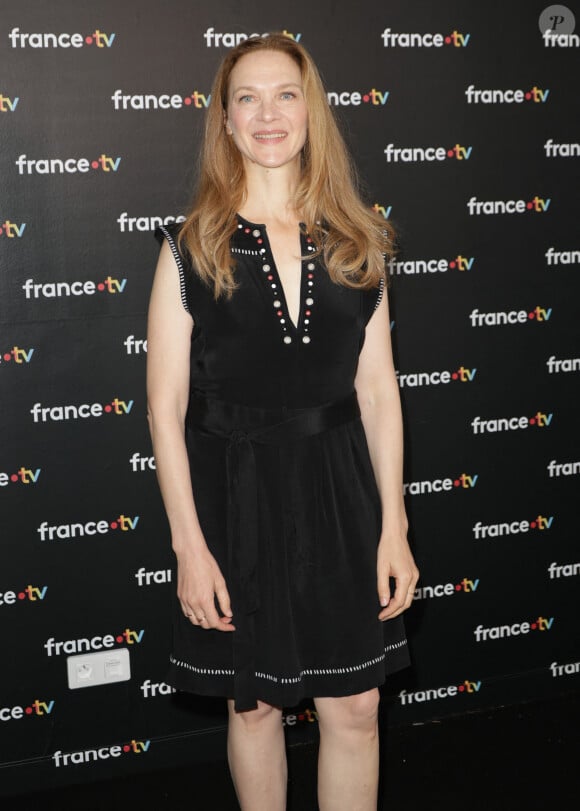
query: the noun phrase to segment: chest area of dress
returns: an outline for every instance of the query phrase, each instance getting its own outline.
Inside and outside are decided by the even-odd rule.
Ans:
[[[199,311],[197,322],[207,344],[215,346],[240,342],[246,347],[258,352],[285,349],[321,350],[324,346],[338,349],[340,345],[359,347],[365,323],[362,291],[334,283],[319,258],[312,256],[314,249],[306,235],[301,237],[302,259],[296,261],[296,275],[292,285],[283,284],[266,238],[254,235],[252,239],[237,239],[232,242],[231,252],[236,264],[235,271],[236,288],[230,298],[221,297],[217,301],[206,295]],[[287,294],[295,297],[293,302],[287,299]]]
[[[351,289],[333,282],[324,268],[315,260],[302,262],[299,286],[299,307],[292,320],[284,289],[274,266],[253,256],[236,255],[236,289],[229,299],[222,298],[217,301],[207,297],[197,322],[206,347],[237,354],[240,349],[259,354],[284,354],[291,350],[317,355],[324,350],[358,350],[364,333],[364,316],[360,291]]]

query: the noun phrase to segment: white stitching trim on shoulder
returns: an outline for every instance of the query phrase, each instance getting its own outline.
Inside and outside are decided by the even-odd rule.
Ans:
[[[182,259],[178,251],[173,237],[165,227],[159,226],[159,230],[163,233],[169,245],[178,268],[179,274],[180,290],[181,300],[185,310],[191,315],[187,300],[185,282],[185,274]]]
[[[375,305],[374,310],[376,310],[380,304],[384,295],[385,285],[385,278],[383,275],[380,280],[379,289],[377,299]]]

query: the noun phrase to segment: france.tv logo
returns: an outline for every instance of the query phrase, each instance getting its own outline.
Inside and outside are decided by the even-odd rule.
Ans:
[[[51,48],[82,48],[86,46],[94,46],[99,49],[111,48],[116,38],[116,34],[104,32],[97,28],[90,34],[84,35],[80,33],[36,33],[22,32],[19,27],[14,27],[8,35],[11,48],[24,48],[29,47],[34,49]]]

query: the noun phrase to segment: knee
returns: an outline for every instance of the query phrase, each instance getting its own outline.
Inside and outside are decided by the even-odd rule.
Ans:
[[[380,692],[376,688],[360,694],[335,698],[318,699],[316,703],[321,727],[329,727],[338,732],[346,732],[358,730],[362,732],[375,732],[377,727]]]
[[[274,727],[281,724],[281,709],[264,702],[258,701],[258,705],[256,709],[240,712],[235,711],[233,705],[233,701],[228,701],[228,705],[230,724],[234,724],[239,728],[249,733],[258,732],[267,728]]]

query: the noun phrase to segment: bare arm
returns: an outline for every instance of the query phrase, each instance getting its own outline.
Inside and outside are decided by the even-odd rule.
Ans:
[[[408,524],[403,497],[402,477],[403,473],[403,430],[399,392],[393,363],[388,302],[386,294],[367,325],[365,341],[360,357],[355,383],[362,419],[382,506],[382,532],[377,555],[377,585],[379,600],[383,608],[378,617],[382,620],[392,618],[410,606],[418,577],[418,571],[407,541]],[[396,593],[391,597],[389,587],[389,577],[396,578]]]
[[[171,530],[172,544],[178,563],[178,595],[185,615],[190,616],[193,623],[198,624],[197,618],[206,617],[203,627],[232,630],[230,602],[224,579],[206,544],[195,507],[185,440],[185,421],[189,392],[190,345],[193,322],[181,303],[178,269],[168,244],[164,241],[160,254],[151,294],[148,319],[147,387],[148,419],[156,463],[158,481]],[[219,617],[214,604],[214,593],[218,598],[224,617]]]

